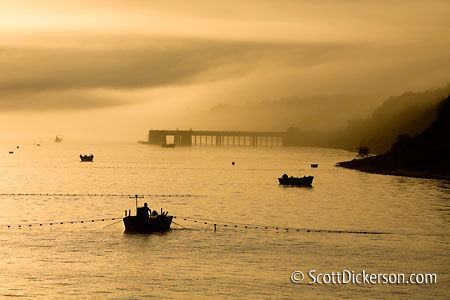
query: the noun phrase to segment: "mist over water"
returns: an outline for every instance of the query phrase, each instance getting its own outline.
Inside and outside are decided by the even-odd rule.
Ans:
[[[10,155],[6,150],[14,147],[2,144],[0,156],[0,202],[0,252],[2,272],[0,276],[0,295],[38,299],[137,299],[156,298],[176,299],[209,298],[226,299],[243,298],[248,299],[341,298],[400,299],[448,299],[449,267],[450,184],[446,181],[369,174],[335,167],[335,163],[353,158],[356,154],[341,150],[294,147],[178,147],[174,149],[134,144],[95,144],[63,142],[64,143],[23,144]],[[349,270],[383,273],[437,273],[436,285],[295,285],[290,282],[290,274],[295,270],[306,272],[312,269],[321,272]],[[172,223],[172,230],[163,234],[144,235],[123,233],[123,224],[112,221],[70,224],[70,221],[122,217],[126,208],[134,211],[135,201],[127,197],[87,196],[87,194],[177,194],[185,197],[147,197],[140,202],[148,202],[151,209],[168,210],[170,215],[178,216],[174,221],[186,229]],[[276,179],[284,173],[295,176],[314,175],[313,188],[296,188],[279,186]],[[94,163],[80,163],[78,155],[94,153]],[[73,196],[16,195],[25,194],[77,194]],[[383,234],[338,233],[333,231],[378,232]],[[42,226],[27,226],[32,222],[47,222]],[[310,169],[310,163],[319,163],[318,169]],[[47,224],[64,220],[64,224]],[[214,233],[213,222],[219,225]]]
[[[199,0],[188,3],[178,0],[168,1],[67,1],[41,0],[38,4],[20,0],[3,0],[2,4],[0,30],[0,139],[29,138],[40,139],[57,134],[78,139],[135,141],[148,129],[251,130],[283,130],[292,125],[307,130],[334,130],[344,128],[350,119],[366,117],[389,96],[397,96],[407,91],[421,92],[447,85],[450,74],[449,40],[448,35],[450,4],[441,0],[397,2],[387,1],[276,1],[230,1],[220,4]]]

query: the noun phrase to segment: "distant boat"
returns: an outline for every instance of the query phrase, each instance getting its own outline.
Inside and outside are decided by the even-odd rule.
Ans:
[[[311,164],[311,168],[317,168],[318,166],[318,164]]]
[[[13,151],[9,151],[9,154],[13,154],[14,152]]]
[[[290,178],[287,174],[283,174],[283,176],[279,178],[278,177],[279,183],[280,185],[299,186],[310,187],[312,186],[312,182],[314,178],[313,176],[296,177],[290,176]]]
[[[125,232],[134,233],[144,233],[161,232],[169,230],[173,217],[174,216],[168,216],[167,212],[159,214],[157,214],[155,210],[150,217],[146,216],[127,216],[123,218],[124,230]]]
[[[92,155],[81,155],[79,156],[82,162],[92,162],[94,157],[94,155],[90,154]]]
[[[62,138],[58,136],[56,136],[54,140],[54,141],[58,143],[61,142],[62,142]]]
[[[161,145],[163,146],[161,147],[166,148],[174,148],[176,144],[169,144],[165,143]]]

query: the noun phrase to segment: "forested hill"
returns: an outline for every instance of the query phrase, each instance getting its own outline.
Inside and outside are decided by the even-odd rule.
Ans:
[[[287,145],[313,146],[339,148],[354,151],[359,147],[363,145],[369,147],[372,153],[383,153],[389,150],[393,143],[395,142],[398,135],[403,134],[413,135],[421,132],[427,128],[433,121],[437,115],[435,108],[438,102],[447,97],[450,93],[450,84],[443,88],[417,93],[408,92],[396,97],[391,97],[384,102],[380,107],[375,110],[370,118],[364,120],[358,119],[349,120],[347,128],[330,132],[326,132],[302,130],[294,127],[288,129]]]
[[[357,159],[347,162],[340,163],[339,166],[371,172],[377,173],[401,175],[450,179],[450,140],[449,136],[450,128],[450,96],[439,103],[436,110],[438,115],[429,127],[421,133],[414,136],[404,134],[398,136],[397,140],[392,147],[387,153],[363,159]]]
[[[349,143],[341,146],[350,149],[355,149],[362,145],[367,146],[375,153],[383,153],[389,150],[399,134],[404,134],[413,135],[421,132],[427,128],[435,119],[437,114],[435,108],[440,101],[450,95],[450,84],[444,88],[418,93],[413,93],[409,92],[397,97],[392,97],[385,101],[379,108],[375,110],[371,118],[364,121],[350,123],[349,125],[339,136],[348,138],[347,142],[345,138],[341,141]]]

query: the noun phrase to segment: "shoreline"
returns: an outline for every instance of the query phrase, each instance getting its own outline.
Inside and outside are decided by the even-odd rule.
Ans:
[[[366,163],[362,162],[362,161],[365,159],[355,159],[351,161],[340,162],[335,165],[343,168],[357,170],[363,172],[384,175],[399,176],[408,177],[429,179],[446,180],[450,181],[450,174],[444,174],[434,173],[423,171],[415,171],[404,169],[397,169],[385,170],[377,168],[372,166],[362,165]]]

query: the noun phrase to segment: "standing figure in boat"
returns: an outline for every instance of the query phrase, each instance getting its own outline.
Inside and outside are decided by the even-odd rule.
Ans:
[[[151,210],[148,206],[145,202],[143,207],[138,207],[137,210],[137,217],[144,218],[149,218],[150,214],[151,214]]]
[[[168,212],[163,212],[161,208],[161,214],[157,214],[156,210],[151,211],[146,202],[143,207],[137,207],[136,216],[129,215],[124,217],[123,221],[125,232],[145,233],[160,232],[169,230],[173,217],[174,216],[168,216]]]

